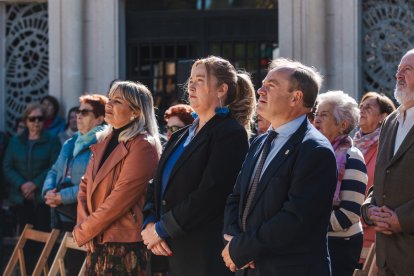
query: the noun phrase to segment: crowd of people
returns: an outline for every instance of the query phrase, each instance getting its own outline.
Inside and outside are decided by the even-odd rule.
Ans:
[[[410,50],[403,57],[396,73],[397,82],[394,95],[400,106],[396,109],[392,100],[376,92],[365,93],[359,103],[344,91],[328,91],[321,94],[322,77],[316,69],[295,61],[279,58],[270,63],[268,73],[257,93],[248,74],[237,70],[227,59],[211,56],[194,61],[187,84],[189,104],[174,105],[165,111],[166,131],[159,131],[151,91],[141,83],[118,80],[112,83],[108,95],[90,94],[80,96],[78,106],[69,110],[66,123],[59,115],[59,103],[53,96],[46,96],[38,103],[30,104],[22,115],[23,129],[8,140],[5,135],[0,135],[0,154],[2,158],[2,191],[14,219],[18,235],[27,223],[33,224],[34,228],[46,231],[55,228],[71,232],[76,243],[86,249],[86,275],[271,275],[351,275],[360,266],[366,251],[376,241],[378,275],[410,275],[414,270],[414,264],[402,260],[413,256],[414,234],[414,191],[409,171],[414,155],[414,50]],[[70,267],[82,264],[85,254],[72,254],[68,274],[76,274]],[[0,233],[13,232],[3,226]]]

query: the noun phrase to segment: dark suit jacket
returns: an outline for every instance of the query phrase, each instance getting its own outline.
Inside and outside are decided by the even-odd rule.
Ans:
[[[144,210],[145,219],[150,215],[156,216],[158,220],[161,220],[171,238],[166,240],[173,253],[168,259],[170,275],[225,275],[230,274],[221,258],[221,252],[224,247],[222,232],[223,222],[223,215],[226,198],[231,192],[248,149],[248,138],[245,130],[230,114],[226,117],[220,117],[216,115],[204,126],[194,138],[177,161],[170,175],[166,189],[162,198],[160,198],[160,193],[163,170],[166,162],[177,146],[187,137],[188,127],[173,134],[166,146],[162,155],[153,184],[153,190],[149,190],[147,194],[147,201]]]
[[[365,208],[371,204],[378,206],[387,206],[396,212],[403,231],[397,234],[390,235],[376,234],[376,259],[379,267],[383,267],[386,265],[395,272],[405,275],[411,275],[414,271],[414,262],[407,260],[414,260],[414,180],[413,175],[414,153],[414,128],[411,129],[403,141],[395,155],[394,154],[394,148],[398,125],[397,117],[398,111],[396,111],[387,118],[382,127],[379,141],[379,145],[374,177],[374,183],[373,190],[362,207]]]
[[[281,149],[265,170],[258,185],[247,219],[245,233],[241,229],[241,220],[251,176],[263,145],[266,135],[260,136],[253,142],[239,175],[233,192],[229,197],[226,205],[224,233],[235,236],[230,243],[230,255],[237,267],[241,267],[253,260],[256,266],[255,270],[248,270],[237,274],[258,275],[330,275],[329,256],[327,249],[327,232],[336,182],[337,174],[335,157],[330,142],[305,119],[299,128],[291,137]]]

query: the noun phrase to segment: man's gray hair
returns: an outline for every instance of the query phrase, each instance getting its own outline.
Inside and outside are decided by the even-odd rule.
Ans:
[[[297,61],[293,61],[288,59],[283,58],[279,58],[272,61],[269,65],[269,71],[276,69],[289,69],[293,71],[289,79],[290,83],[289,93],[295,90],[301,90],[303,94],[303,101],[304,107],[308,108],[312,108],[314,105],[322,83],[322,77],[318,71],[313,67],[307,66]]]

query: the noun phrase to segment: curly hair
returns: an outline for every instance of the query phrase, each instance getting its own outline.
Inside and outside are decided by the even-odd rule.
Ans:
[[[342,91],[338,90],[339,91],[329,91],[325,93],[320,94],[317,99],[318,105],[327,104],[332,105],[333,109],[333,115],[337,123],[341,123],[343,121],[348,121],[349,125],[348,129],[346,129],[344,134],[348,134],[355,128],[359,121],[360,111],[356,102],[354,98]]]
[[[83,95],[79,97],[79,101],[82,105],[82,103],[91,105],[93,109],[93,112],[96,118],[100,116],[105,116],[105,105],[107,104],[108,100],[106,96],[98,94],[86,94],[88,95]]]
[[[176,116],[185,124],[183,125],[188,125],[193,123],[194,119],[192,115],[192,112],[194,112],[193,108],[191,106],[184,104],[178,104],[173,106],[172,106],[167,109],[164,114],[164,118],[167,122],[169,118]]]

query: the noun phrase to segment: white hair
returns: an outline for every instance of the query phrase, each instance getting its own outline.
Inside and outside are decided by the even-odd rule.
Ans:
[[[394,92],[394,96],[395,98],[398,102],[400,104],[403,106],[407,103],[414,101],[414,91],[400,90],[398,87],[398,79],[397,81]],[[402,59],[407,56],[410,55],[414,55],[414,49],[411,49],[404,55]]]
[[[317,99],[318,105],[323,104],[331,104],[333,111],[333,115],[337,123],[340,123],[346,120],[349,124],[349,128],[345,130],[345,134],[349,134],[357,125],[359,121],[360,109],[359,111],[358,105],[354,98],[350,96],[342,91],[328,91],[328,92],[320,94]]]

